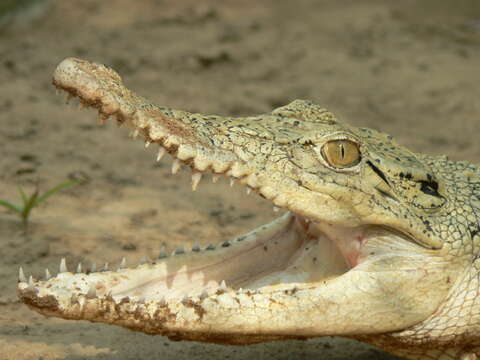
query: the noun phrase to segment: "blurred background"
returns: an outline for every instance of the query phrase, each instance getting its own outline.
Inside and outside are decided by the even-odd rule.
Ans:
[[[171,177],[169,159],[155,164],[155,149],[144,150],[142,142],[129,141],[126,132],[117,130],[115,125],[97,126],[95,112],[66,105],[63,97],[56,96],[50,80],[53,69],[63,58],[73,56],[107,64],[120,73],[128,87],[159,104],[190,111],[240,116],[262,114],[298,98],[309,99],[328,108],[343,120],[357,126],[368,126],[390,134],[412,150],[430,154],[448,154],[452,159],[480,162],[480,2],[476,0],[412,0],[394,1],[372,0],[227,1],[201,0],[95,0],[73,1],[49,0],[0,0],[0,200],[19,202],[18,186],[30,194],[38,186],[41,191],[78,176],[89,179],[89,183],[64,190],[33,210],[26,228],[12,211],[0,209],[0,359],[176,359],[180,357],[195,359],[394,359],[387,354],[349,340],[328,338],[303,342],[270,343],[246,347],[229,347],[170,341],[104,325],[43,318],[19,303],[14,293],[19,265],[39,278],[46,267],[57,270],[61,256],[73,267],[77,262],[116,263],[124,256],[133,264],[144,255],[155,256],[163,242],[172,247],[199,239],[203,243],[224,241],[277,216],[271,210],[271,204],[255,196],[247,197],[243,188],[203,180],[198,191],[191,194],[188,174]]]

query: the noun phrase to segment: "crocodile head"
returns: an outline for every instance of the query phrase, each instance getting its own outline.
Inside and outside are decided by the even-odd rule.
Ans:
[[[470,190],[451,186],[467,176],[463,164],[450,174],[448,160],[415,154],[394,142],[391,137],[370,129],[349,126],[324,109],[310,102],[297,100],[266,115],[241,118],[202,115],[156,106],[125,88],[118,74],[105,66],[69,57],[56,68],[53,82],[56,87],[79,99],[81,104],[98,109],[102,122],[111,117],[149,144],[159,145],[158,159],[168,152],[174,159],[172,173],[184,165],[192,169],[192,188],[196,188],[203,174],[221,175],[232,178],[287,212],[276,220],[237,238],[217,245],[177,252],[133,268],[73,273],[68,271],[63,260],[58,275],[43,280],[27,279],[21,272],[18,290],[21,300],[35,310],[49,316],[112,323],[147,333],[200,341],[243,344],[278,339],[333,335],[374,337],[380,334],[399,334],[436,316],[453,289],[473,251],[457,245],[469,236],[468,225],[462,226],[450,220]]]

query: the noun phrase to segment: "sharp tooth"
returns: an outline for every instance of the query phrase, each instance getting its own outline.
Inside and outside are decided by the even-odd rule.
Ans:
[[[159,304],[159,306],[165,306],[166,304],[166,300],[164,296],[160,299]]]
[[[230,178],[230,184],[231,188],[235,183],[235,180],[232,178]]]
[[[157,162],[160,161],[165,154],[166,153],[166,149],[162,147],[161,146],[158,152],[156,160]]]
[[[107,261],[104,265],[103,270],[104,271],[108,271],[109,269],[109,265]]]
[[[32,287],[34,285],[34,281],[32,275],[30,275],[28,281],[28,285]]]
[[[19,277],[18,277],[20,282],[26,282],[27,280],[24,274],[23,268],[21,266],[19,269]]]
[[[219,288],[222,290],[226,290],[229,288],[227,288],[225,280],[222,280],[222,281]]]
[[[220,176],[218,175],[213,175],[212,177],[212,181],[213,183],[217,183],[217,180],[218,182]]]
[[[91,266],[90,272],[92,273],[96,272],[96,263],[93,263]]]
[[[45,277],[47,281],[51,278],[51,275],[48,268],[46,268],[45,271]]]
[[[62,258],[60,263],[59,270],[60,273],[68,272],[67,265],[66,267],[66,262],[65,258]]]
[[[139,130],[137,129],[135,129],[132,133],[132,137],[133,139],[137,138],[139,134]]]
[[[159,259],[162,259],[167,258],[166,249],[165,245],[162,245],[160,251],[160,252],[158,256]]]
[[[73,97],[73,95],[69,93],[66,94],[66,98],[65,100],[66,104],[70,104],[69,103]]]
[[[278,212],[280,210],[277,206],[273,206],[273,210],[274,212]]]
[[[123,257],[119,266],[119,269],[124,269],[126,266],[126,259],[127,258]]]
[[[77,266],[76,272],[78,273],[82,273],[82,265],[80,261]]]
[[[198,185],[201,179],[202,175],[203,174],[199,172],[195,172],[197,173],[192,174],[192,180],[191,178],[192,184],[192,191],[196,191]]]
[[[151,143],[151,141],[147,140],[145,143],[145,148],[148,148]]]
[[[177,174],[180,169],[181,165],[180,161],[177,159],[176,158],[173,162],[171,171],[173,175],[174,174]]]
[[[250,189],[252,188],[247,187],[246,192],[247,195],[250,195],[252,190]]]

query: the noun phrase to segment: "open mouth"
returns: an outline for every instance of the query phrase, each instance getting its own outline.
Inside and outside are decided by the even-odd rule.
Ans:
[[[361,249],[361,231],[352,230],[349,235],[342,229],[336,229],[331,225],[320,225],[293,213],[288,212],[277,219],[235,239],[206,247],[195,246],[188,250],[175,250],[171,255],[161,251],[158,259],[140,264],[133,268],[126,268],[123,260],[116,271],[91,269],[84,272],[79,268],[74,272],[69,272],[63,258],[60,267],[60,272],[53,278],[47,269],[46,280],[38,282],[31,277],[28,281],[21,269],[19,289],[24,290],[36,288],[41,298],[42,289],[57,292],[71,291],[76,297],[83,295],[88,298],[108,296],[119,302],[126,298],[132,301],[178,301],[190,297],[205,297],[218,292],[259,292],[292,291],[337,277],[348,271],[358,263]],[[321,230],[326,226],[331,230],[328,235]]]
[[[416,323],[434,311],[450,286],[451,266],[440,257],[437,250],[424,247],[409,232],[380,221],[383,216],[372,214],[372,225],[356,216],[352,201],[344,200],[354,192],[343,192],[339,178],[321,179],[329,189],[323,190],[311,183],[311,173],[299,171],[295,161],[317,168],[318,153],[296,150],[275,153],[274,144],[279,149],[286,143],[280,134],[276,143],[261,141],[259,146],[270,146],[271,155],[260,164],[248,145],[240,148],[228,143],[239,134],[248,139],[249,131],[236,119],[187,113],[154,106],[124,87],[118,74],[104,66],[77,59],[66,59],[57,67],[53,85],[80,100],[81,104],[98,109],[102,122],[113,116],[119,125],[132,129],[133,137],[143,137],[146,146],[155,143],[160,146],[157,161],[167,152],[174,158],[172,172],[176,174],[182,164],[192,168],[192,189],[196,189],[203,173],[210,173],[216,178],[221,175],[234,179],[287,212],[277,219],[233,240],[201,248],[197,245],[187,251],[177,250],[169,255],[162,252],[158,258],[128,269],[124,260],[116,270],[107,269],[69,272],[64,258],[60,264],[60,272],[53,278],[48,270],[43,281],[27,277],[20,268],[18,291],[21,300],[42,314],[111,323],[154,334],[161,334],[205,341],[216,341],[225,334],[241,333],[248,337],[235,343],[249,343],[281,337],[312,336],[394,331]],[[358,167],[361,161],[360,148],[355,142],[336,138],[320,151],[332,165]],[[268,138],[259,117],[244,119],[258,136]],[[289,117],[283,126],[291,126],[294,132],[298,121]],[[267,115],[267,121],[275,122],[280,118]],[[339,323],[339,314],[349,320]],[[418,293],[431,295],[419,298]],[[217,139],[211,141],[213,130]],[[203,338],[195,334],[210,334]],[[268,171],[268,164],[276,167]]]

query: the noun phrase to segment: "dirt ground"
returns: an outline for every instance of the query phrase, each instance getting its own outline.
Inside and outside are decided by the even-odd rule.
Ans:
[[[43,318],[19,303],[15,291],[19,264],[39,278],[47,267],[55,271],[62,256],[72,268],[78,261],[116,264],[124,255],[132,265],[144,255],[155,256],[163,241],[172,246],[197,239],[204,244],[223,241],[276,217],[267,201],[255,196],[247,197],[243,188],[203,180],[198,191],[192,194],[187,170],[175,177],[170,174],[170,159],[156,165],[154,149],[145,150],[142,143],[129,140],[125,131],[117,130],[115,124],[97,127],[94,113],[65,105],[63,97],[56,96],[51,84],[52,69],[65,57],[74,56],[108,64],[120,72],[129,86],[157,103],[185,110],[226,115],[252,115],[265,112],[300,97],[322,104],[354,125],[373,127],[396,136],[397,141],[417,151],[477,162],[480,158],[480,4],[477,0],[423,1],[343,0],[258,1],[156,0],[66,1],[56,0],[27,19],[22,12],[0,26],[0,199],[18,202],[17,185],[31,191],[37,182],[42,190],[80,174],[89,178],[91,182],[62,192],[34,210],[28,230],[24,231],[17,217],[0,208],[0,359],[89,359],[326,359],[394,359],[389,355],[350,340],[332,338],[264,344],[245,347],[230,347],[183,342],[177,343],[112,326]]]

